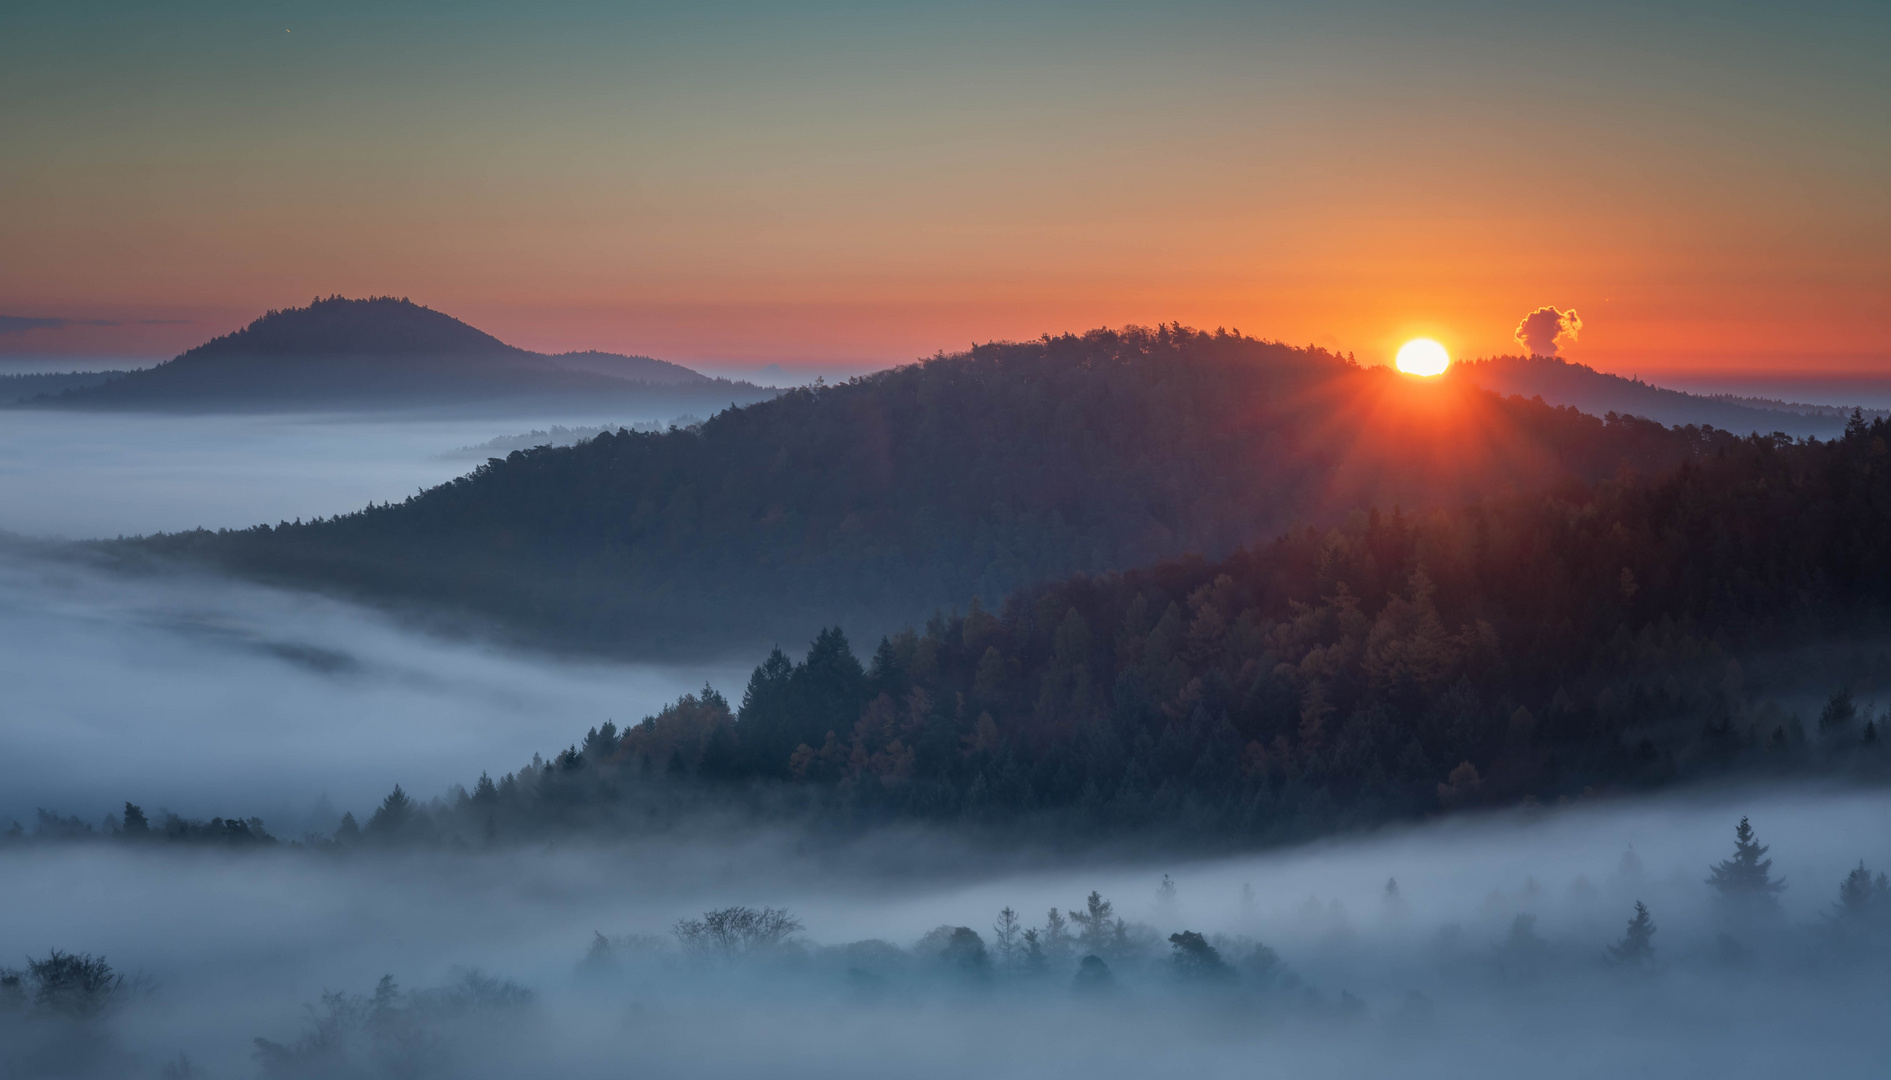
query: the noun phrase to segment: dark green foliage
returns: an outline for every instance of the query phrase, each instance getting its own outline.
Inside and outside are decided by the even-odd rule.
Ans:
[[[1217,558],[1302,521],[1334,522],[1358,505],[1456,506],[1485,492],[1668,468],[1729,441],[1725,434],[1622,418],[1601,419],[1453,385],[1416,389],[1384,369],[1365,369],[1328,353],[1169,326],[987,345],[838,385],[800,389],[672,433],[610,433],[577,446],[516,451],[418,496],[331,520],[151,538],[126,549],[191,555],[256,576],[352,590],[381,602],[416,600],[478,613],[570,648],[622,652],[803,639],[821,624],[891,627],[921,611],[1068,575],[1121,569],[1194,552]]]

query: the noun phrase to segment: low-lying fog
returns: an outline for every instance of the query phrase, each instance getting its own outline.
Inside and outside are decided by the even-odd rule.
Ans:
[[[605,719],[631,724],[706,681],[737,695],[749,674],[746,663],[648,666],[565,662],[415,633],[374,612],[322,598],[199,576],[118,576],[0,544],[0,832],[15,818],[29,826],[38,807],[97,822],[128,800],[193,816],[262,816],[273,832],[293,838],[324,793],[336,809],[306,824],[331,828],[340,811],[367,812],[396,783],[427,797],[562,748]]]
[[[807,850],[785,840],[656,839],[619,849],[339,857],[287,850],[242,853],[115,846],[18,848],[0,853],[0,958],[64,949],[101,953],[148,985],[113,1021],[117,1075],[276,1076],[887,1076],[1881,1076],[1886,989],[1881,956],[1866,963],[1825,925],[1838,882],[1861,858],[1878,868],[1891,856],[1885,796],[1807,794],[1593,805],[1520,816],[1457,820],[1284,852],[1200,863],[1039,863],[986,857],[924,835],[882,836],[848,850]],[[1080,910],[1094,888],[1131,924],[1128,944],[1109,952],[1107,982],[1086,989],[1071,954],[1033,974],[999,956],[992,922],[1007,904],[1037,929],[1051,907]],[[1788,882],[1778,923],[1729,938],[1705,879],[1710,863],[1728,855],[1739,815],[1749,813]],[[739,957],[686,954],[669,931],[678,920],[730,904],[784,907],[806,927],[786,948]],[[1170,960],[1170,933],[1202,932],[1240,973],[1190,982]],[[1652,965],[1611,965],[1605,958],[1639,899],[1657,924]],[[403,989],[452,986],[467,967],[518,983],[474,992],[370,996],[384,974]],[[940,952],[940,925],[975,930],[985,957],[972,963],[967,942]],[[362,995],[304,1011],[327,989]],[[598,931],[615,943],[585,960]]]
[[[355,511],[371,502],[396,501],[470,470],[479,460],[453,451],[501,437],[552,428],[672,420],[675,408],[667,406],[648,416],[623,408],[608,416],[524,415],[513,417],[207,415],[201,416],[17,409],[0,411],[0,532],[82,539],[196,528],[239,527]]]

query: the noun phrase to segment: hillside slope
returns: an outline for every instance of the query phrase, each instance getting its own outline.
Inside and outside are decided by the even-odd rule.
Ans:
[[[100,385],[76,388],[35,404],[50,408],[278,411],[404,408],[496,402],[512,407],[658,402],[665,408],[709,410],[768,397],[773,391],[705,376],[664,360],[592,352],[546,355],[514,347],[445,314],[398,298],[336,299],[317,300],[308,307],[269,312],[245,328],[192,349],[171,360]]]
[[[1543,398],[1548,404],[1569,406],[1599,416],[1612,412],[1640,417],[1671,425],[1707,425],[1740,434],[1771,434],[1779,431],[1797,437],[1833,438],[1843,433],[1850,410],[1806,407],[1805,411],[1762,407],[1760,401],[1745,402],[1682,392],[1603,372],[1561,358],[1508,356],[1454,363],[1449,376],[1501,394]]]
[[[518,451],[421,495],[333,520],[151,538],[139,550],[188,554],[272,580],[337,587],[382,600],[418,600],[499,619],[565,645],[612,651],[793,640],[830,621],[872,630],[948,605],[1077,572],[1125,568],[1189,552],[1221,557],[1300,522],[1334,522],[1365,503],[1423,509],[1630,468],[1657,471],[1700,452],[1715,436],[1632,420],[1610,421],[1477,390],[1462,382],[1422,382],[1316,351],[1167,327],[994,344],[833,386],[799,389],[682,431],[609,434],[573,447]]]

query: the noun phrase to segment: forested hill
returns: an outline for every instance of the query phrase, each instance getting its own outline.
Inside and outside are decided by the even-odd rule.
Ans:
[[[589,352],[548,355],[517,348],[440,312],[397,298],[350,299],[331,297],[301,308],[269,312],[245,328],[198,346],[167,362],[98,385],[77,387],[35,405],[63,409],[284,410],[381,409],[496,402],[516,410],[521,404],[596,406],[645,401],[671,411],[704,411],[771,397],[773,390],[708,377],[679,365],[651,358]]]
[[[1611,412],[1641,417],[1672,425],[1709,425],[1739,434],[1781,432],[1798,437],[1834,438],[1845,429],[1847,410],[1809,407],[1800,412],[1784,406],[1769,409],[1756,402],[1741,402],[1687,393],[1599,371],[1582,364],[1554,357],[1503,356],[1453,364],[1449,376],[1502,394],[1542,398],[1550,404],[1571,406],[1598,416]]]
[[[823,631],[798,663],[777,649],[756,668],[737,707],[710,689],[622,729],[602,723],[553,758],[478,784],[435,808],[436,838],[534,839],[586,826],[645,827],[691,805],[815,814],[858,826],[900,819],[977,822],[1008,836],[1054,824],[1091,838],[1155,825],[1190,842],[1286,840],[1457,808],[1541,803],[1734,776],[1883,782],[1891,777],[1886,714],[1869,704],[1891,686],[1884,632],[1891,607],[1891,423],[1856,421],[1836,441],[1733,440],[1662,477],[1629,476],[1419,515],[1369,512],[1334,530],[1300,530],[1219,563],[1193,559],[1022,589],[993,611],[971,609],[883,639],[863,664],[840,631]]]
[[[1449,383],[1425,383],[1325,353],[1167,326],[987,345],[838,385],[800,389],[668,434],[619,432],[573,447],[519,451],[421,495],[336,519],[149,538],[138,549],[190,555],[272,580],[343,588],[384,601],[422,601],[492,617],[565,645],[615,652],[794,640],[833,621],[861,629],[895,626],[929,610],[1071,573],[1125,568],[1190,552],[1219,557],[1303,521],[1330,522],[1369,502],[1418,509],[1462,504],[1487,494],[1634,469],[1657,472],[1699,453],[1720,436],[1637,421],[1609,421]]]

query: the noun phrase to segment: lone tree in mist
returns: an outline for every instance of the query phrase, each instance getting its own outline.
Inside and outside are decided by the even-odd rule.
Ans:
[[[1022,931],[1022,925],[1015,910],[1006,905],[999,914],[993,925],[995,945],[1001,963],[1008,967],[1016,960]]]
[[[1635,905],[1635,914],[1628,922],[1624,938],[1617,944],[1609,947],[1609,953],[1616,963],[1625,965],[1644,966],[1652,962],[1654,954],[1652,938],[1657,929],[1645,904],[1638,900]]]
[[[1736,829],[1735,854],[1711,868],[1710,877],[1707,882],[1727,901],[1748,909],[1777,907],[1776,895],[1786,887],[1784,881],[1772,879],[1770,872],[1773,861],[1764,857],[1770,848],[1759,843],[1747,817],[1743,816]]]
[[[1829,917],[1830,921],[1842,931],[1881,936],[1891,932],[1891,882],[1882,871],[1874,876],[1861,861],[1839,884],[1839,896]]]

